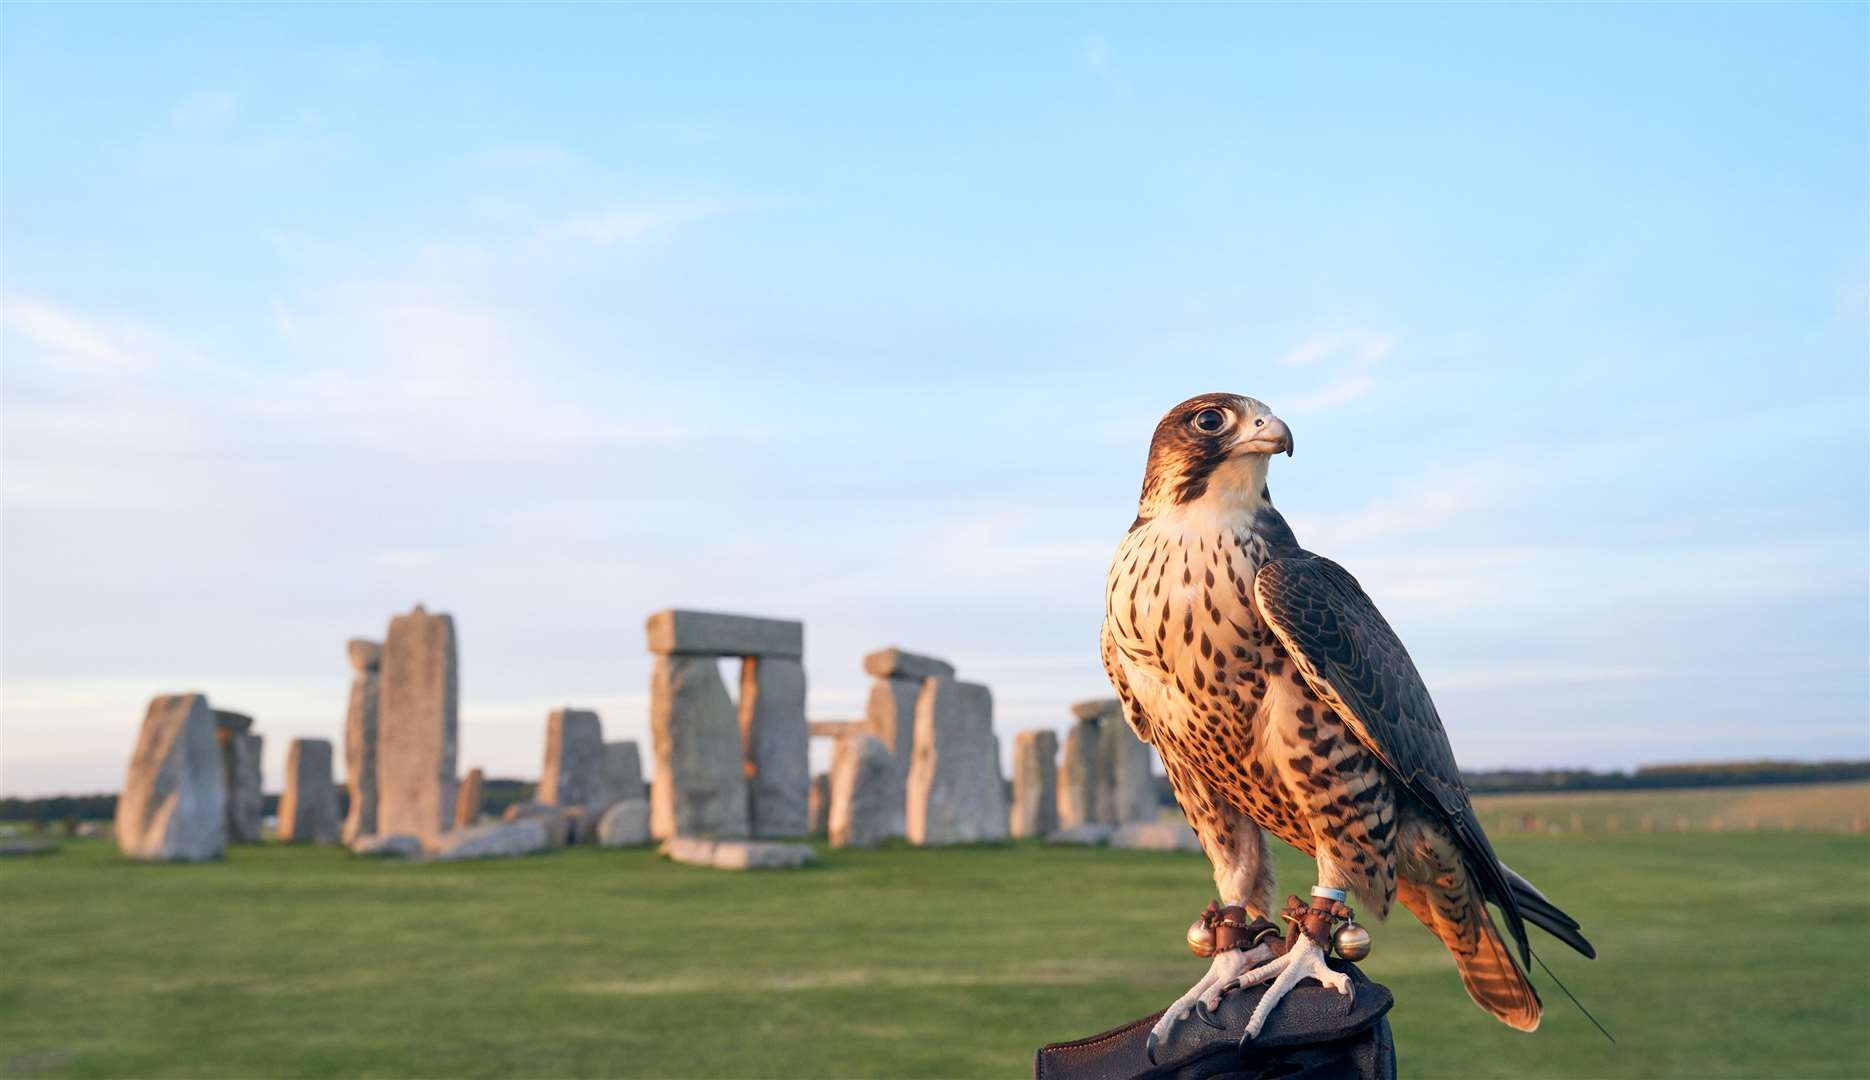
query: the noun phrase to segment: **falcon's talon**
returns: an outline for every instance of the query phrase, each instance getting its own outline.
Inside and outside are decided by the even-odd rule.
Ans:
[[[1225,1030],[1225,1025],[1218,1021],[1210,1011],[1204,1000],[1198,1000],[1192,1008],[1193,1016],[1202,1023],[1216,1030]]]
[[[1157,1034],[1152,1030],[1147,1037],[1145,1046],[1146,1056],[1149,1062],[1153,1066],[1160,1066],[1156,1058],[1156,1052],[1158,1041]]]
[[[1246,1026],[1247,1039],[1257,1038],[1272,1011],[1301,980],[1309,978],[1354,1000],[1350,977],[1329,968],[1323,950],[1306,935],[1301,935],[1294,947],[1278,959],[1252,974],[1256,975],[1277,970],[1278,974],[1257,1005]]]

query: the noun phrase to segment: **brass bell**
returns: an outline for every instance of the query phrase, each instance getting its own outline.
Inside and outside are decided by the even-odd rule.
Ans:
[[[1369,955],[1372,941],[1371,936],[1367,929],[1354,922],[1347,922],[1337,928],[1333,936],[1333,945],[1336,952],[1343,959],[1353,962],[1361,961]]]
[[[1215,954],[1216,935],[1214,926],[1204,918],[1198,918],[1189,925],[1186,937],[1187,944],[1195,956],[1203,958],[1210,958]]]

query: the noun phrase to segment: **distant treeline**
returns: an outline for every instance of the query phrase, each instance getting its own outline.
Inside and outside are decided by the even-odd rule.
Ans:
[[[1802,762],[1759,760],[1753,761],[1646,765],[1631,772],[1578,769],[1496,770],[1463,773],[1468,786],[1476,794],[1657,789],[1813,783],[1870,780],[1870,760]],[[115,817],[115,793],[30,799],[0,798],[0,821],[58,822],[65,821],[109,821]],[[489,778],[483,781],[481,813],[497,817],[511,804],[532,798],[535,782],[513,779]],[[1175,805],[1166,777],[1156,776],[1159,799],[1165,805]],[[276,815],[278,795],[266,795],[263,813]],[[347,812],[348,792],[339,787],[340,814]]]
[[[34,799],[0,798],[0,821],[18,821],[52,823],[71,821],[109,821],[114,819],[117,797],[114,793],[86,795],[62,795]],[[483,781],[481,807],[482,814],[499,817],[511,803],[530,799],[536,787],[535,782],[512,779],[490,778]],[[263,815],[277,815],[278,794],[266,794],[263,799]],[[340,785],[338,792],[340,818],[348,813],[348,791]]]

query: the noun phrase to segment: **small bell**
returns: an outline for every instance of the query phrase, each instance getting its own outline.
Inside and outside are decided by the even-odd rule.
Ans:
[[[1367,929],[1354,922],[1347,922],[1337,928],[1333,936],[1333,945],[1336,952],[1343,959],[1353,962],[1361,961],[1368,956],[1371,950],[1371,936]]]
[[[1205,918],[1197,918],[1188,928],[1186,939],[1189,947],[1195,956],[1203,958],[1210,958],[1215,954],[1216,935],[1214,926]]]

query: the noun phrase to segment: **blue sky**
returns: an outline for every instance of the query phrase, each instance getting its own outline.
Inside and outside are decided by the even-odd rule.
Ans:
[[[891,642],[945,656],[994,688],[1000,732],[1067,723],[1069,701],[1106,692],[1095,648],[1105,566],[1133,513],[1148,435],[1160,412],[1197,391],[1248,392],[1289,419],[1300,453],[1273,465],[1273,494],[1306,543],[1357,573],[1412,648],[1469,767],[1870,754],[1870,31],[1863,6],[1267,7],[31,7],[0,8],[4,401],[0,405],[0,791],[23,794],[116,787],[147,697],[190,687],[258,716],[274,785],[289,737],[340,737],[349,676],[342,645],[419,601],[458,617],[463,657],[462,767],[533,776],[551,707],[597,706],[612,737],[643,734],[647,676],[641,618],[671,604],[805,618],[813,715],[840,719],[862,709],[861,653]]]

